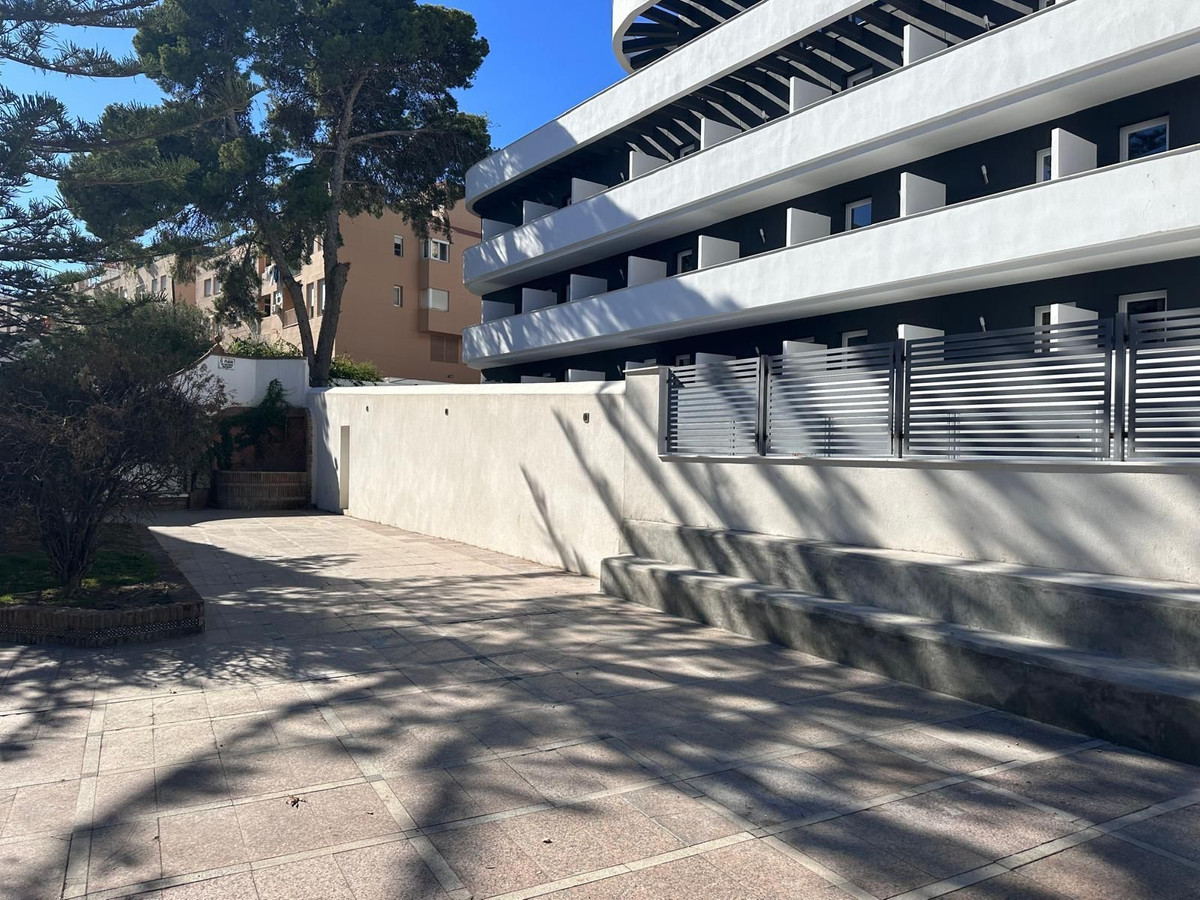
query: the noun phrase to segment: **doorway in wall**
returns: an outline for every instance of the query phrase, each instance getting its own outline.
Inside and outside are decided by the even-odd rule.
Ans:
[[[344,512],[350,508],[350,426],[340,426],[340,437],[338,463],[339,508]]]

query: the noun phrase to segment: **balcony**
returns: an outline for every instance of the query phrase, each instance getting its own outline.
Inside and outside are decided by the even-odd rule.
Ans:
[[[685,336],[884,304],[1200,255],[1200,225],[1187,198],[1200,195],[1200,149],[1190,148],[926,212],[688,273],[476,326],[464,334],[464,358],[477,368],[568,356]]]
[[[955,48],[703,150],[485,241],[465,254],[465,278],[472,292],[485,294],[611,256],[833,186],[1189,77],[1200,71],[1200,7],[1185,0],[1166,0],[1152,7],[1108,7],[1101,16],[1092,0],[1074,0]]]

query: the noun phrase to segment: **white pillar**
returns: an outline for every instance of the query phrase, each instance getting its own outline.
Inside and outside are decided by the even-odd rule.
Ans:
[[[908,216],[929,210],[944,207],[946,203],[946,185],[905,171],[901,176],[901,189],[900,193],[901,205],[900,217]]]
[[[706,149],[720,142],[731,138],[742,133],[740,129],[734,126],[727,125],[708,118],[701,118],[701,149]]]
[[[568,294],[568,301],[576,301],[608,292],[608,281],[601,278],[572,274],[569,281]]]
[[[943,330],[908,324],[899,324],[898,329],[898,340],[915,340],[925,338],[943,337],[945,333]]]
[[[783,355],[788,356],[827,351],[827,345],[813,341],[783,341]]]
[[[483,300],[481,305],[482,307],[482,314],[481,321],[485,323],[514,315],[516,311],[515,304],[488,300]]]
[[[520,383],[525,384],[550,383],[555,383],[555,378],[548,376],[521,376]]]
[[[630,256],[627,262],[628,267],[627,286],[632,287],[667,278],[668,269],[667,263],[659,260]]]
[[[1051,178],[1056,179],[1096,169],[1098,164],[1096,145],[1060,128],[1052,130],[1051,157]]]
[[[516,226],[511,225],[506,222],[485,218],[481,220],[483,240],[489,240],[514,229]]]
[[[788,209],[787,214],[787,235],[786,240],[788,247],[809,241],[830,236],[831,232],[832,221],[830,217],[798,209]]]
[[[524,201],[522,206],[523,218],[523,223],[528,224],[537,219],[556,211],[557,207],[530,201]]]
[[[738,242],[726,240],[706,235],[700,235],[698,243],[698,268],[702,269],[740,259],[740,246]]]
[[[576,178],[571,178],[571,193],[572,203],[579,203],[608,189],[608,185]]]
[[[790,89],[790,108],[792,113],[832,95],[832,90],[818,85],[799,77],[792,77]]]
[[[695,353],[695,365],[703,365],[734,361],[737,357],[730,355],[703,353]]]
[[[553,306],[557,304],[558,300],[557,294],[552,291],[535,290],[526,288],[522,290],[522,313],[528,313],[536,310]]]
[[[1096,311],[1064,304],[1051,304],[1050,309],[1050,325],[1059,325],[1096,320],[1099,316]]]
[[[950,44],[937,38],[908,23],[904,28],[903,38],[904,42],[903,54],[904,64],[908,65],[946,49]]]
[[[568,369],[566,373],[566,378],[567,382],[584,382],[605,381],[605,374],[599,371],[575,369]]]
[[[638,150],[631,150],[629,162],[630,180],[649,173],[667,164],[668,160],[653,156]]]

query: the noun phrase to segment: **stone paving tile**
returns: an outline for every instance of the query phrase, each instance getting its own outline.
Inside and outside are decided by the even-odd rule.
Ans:
[[[1075,900],[1130,900],[1137,897],[1158,900],[1192,900],[1200,895],[1200,871],[1110,837],[1102,837],[1017,869],[1020,876]]]
[[[349,887],[355,900],[445,900],[448,896],[416,850],[406,841],[398,841],[336,854],[334,858],[342,876]],[[260,900],[270,900],[265,895]]]
[[[0,844],[0,897],[10,900],[59,900],[62,895],[63,880],[66,869],[70,844],[69,838],[64,835],[12,843]]]
[[[233,865],[255,869],[141,893],[142,900],[388,900],[482,898],[520,889],[567,898],[822,900],[903,893],[1006,859],[1022,868],[955,891],[952,883],[928,890],[966,900],[1074,900],[1200,897],[1200,803],[1128,825],[1115,837],[1050,843],[1083,827],[1074,817],[1113,818],[1197,791],[1196,770],[1104,745],[1077,752],[1088,738],[606,598],[589,581],[485,551],[340,517],[299,514],[232,516],[187,514],[163,519],[156,533],[208,601],[209,632],[196,638],[98,651],[0,646],[0,899],[59,897],[75,832],[70,890],[123,893],[162,876],[189,879]],[[1007,771],[895,800],[892,795],[1002,764]]]
[[[1095,822],[1101,822],[1124,815],[1200,788],[1200,769],[1142,754],[1111,747],[1102,747],[1069,756],[1033,763],[988,777],[987,782],[1003,786],[1033,799]]]

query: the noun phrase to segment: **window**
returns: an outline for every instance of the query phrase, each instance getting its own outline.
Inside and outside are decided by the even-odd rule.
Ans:
[[[696,251],[690,248],[676,253],[676,259],[675,274],[678,275],[694,271],[698,268],[697,264]]]
[[[282,310],[283,302],[282,291],[277,290],[273,293],[272,300],[272,307],[273,311],[278,312]]]
[[[847,77],[847,88],[851,88],[870,80],[873,78],[875,73],[873,68],[868,68],[853,73]]]
[[[317,290],[318,304],[317,311],[318,315],[323,315],[325,307],[326,296],[325,279],[319,279],[317,283]]]
[[[1155,291],[1142,293],[1123,295],[1119,298],[1119,311],[1133,315],[1147,313],[1165,312],[1168,307],[1168,294],[1164,291]]]
[[[1164,117],[1158,119],[1127,126],[1121,130],[1121,158],[1122,162],[1139,159],[1167,151],[1169,147],[1169,119]]]
[[[1037,157],[1037,183],[1052,181],[1053,170],[1052,169],[1052,149],[1048,148],[1038,152]]]
[[[694,363],[694,357],[690,354],[681,354],[675,356],[672,364],[677,367],[693,365]]]
[[[203,293],[204,297],[211,297],[213,292],[212,289],[212,278],[205,278],[203,284]]]
[[[159,281],[157,276],[152,276],[150,284],[150,292],[153,294],[157,294],[159,290]]]
[[[392,290],[392,302],[394,307],[403,307],[403,287],[399,285],[393,285]]]
[[[453,335],[431,334],[430,357],[431,361],[455,364],[459,363],[460,337]]]
[[[423,309],[442,311],[448,311],[449,301],[449,291],[431,288],[424,292],[421,305]]]
[[[449,243],[441,240],[428,239],[423,242],[422,247],[422,258],[445,262],[449,262],[450,248]]]
[[[213,286],[213,296],[221,295],[222,287],[220,280],[214,277],[212,280]]]
[[[316,283],[311,282],[306,285],[306,303],[308,314],[312,318],[315,314],[315,299]]]
[[[846,205],[845,212],[845,226],[848,231],[872,225],[873,201],[870,197]]]
[[[841,347],[846,348],[860,346],[868,344],[869,338],[869,330],[857,330],[842,333],[841,338]]]
[[[393,252],[395,257],[404,257],[404,237],[401,235],[393,235]]]

